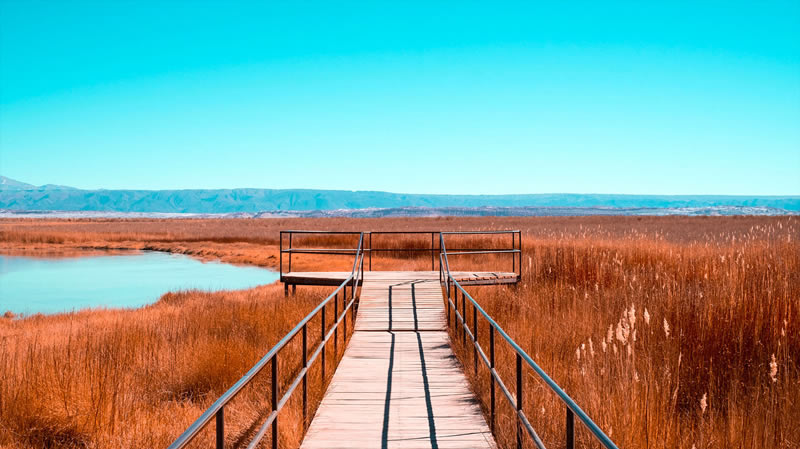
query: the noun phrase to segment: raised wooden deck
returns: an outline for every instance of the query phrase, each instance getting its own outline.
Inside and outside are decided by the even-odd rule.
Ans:
[[[306,449],[319,448],[495,448],[496,445],[478,404],[468,387],[466,379],[451,349],[446,329],[444,305],[438,272],[366,272],[362,288],[355,332],[301,446]],[[310,273],[289,273],[305,275]]]
[[[281,281],[289,285],[315,285],[338,286],[352,273],[348,272],[290,272],[282,275]],[[508,284],[516,283],[518,277],[516,273],[510,272],[483,272],[461,271],[452,273],[461,285],[485,285]],[[411,275],[427,279],[439,279],[439,271],[433,271],[395,272],[389,271],[364,271],[364,281],[384,279],[388,276],[407,276]]]

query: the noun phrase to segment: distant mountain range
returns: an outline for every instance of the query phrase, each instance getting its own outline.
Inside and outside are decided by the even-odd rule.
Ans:
[[[374,191],[360,191],[285,189],[281,190],[248,188],[239,189],[149,190],[85,190],[55,185],[36,186],[0,176],[0,210],[5,210],[4,215],[40,211],[63,211],[120,214],[132,213],[191,214],[239,214],[248,216],[332,216],[505,215],[661,214],[667,213],[698,214],[769,214],[800,213],[800,196],[644,195],[586,194],[443,195],[427,194],[403,194]]]

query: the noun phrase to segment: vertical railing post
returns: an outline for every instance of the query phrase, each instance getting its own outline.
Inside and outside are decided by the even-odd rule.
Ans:
[[[302,359],[303,367],[306,371],[303,377],[302,392],[303,422],[305,429],[308,424],[308,368],[307,353],[307,324],[304,323],[302,333]]]
[[[431,260],[432,266],[431,271],[435,271],[435,258],[434,232],[431,232]]]
[[[478,339],[477,316],[477,309],[474,303],[472,308],[473,312],[473,335],[475,344],[473,344],[474,373],[477,375],[478,367],[478,356],[477,347]]]
[[[466,305],[466,292],[462,291],[461,293],[462,301],[462,317],[463,321],[462,325],[465,327],[462,330],[462,343],[466,346],[466,331],[468,328],[467,316]]]
[[[326,328],[326,305],[324,305],[321,310],[321,340],[322,344],[321,359],[321,375],[323,391],[324,391],[325,382],[326,362],[326,344],[325,340]]]
[[[370,232],[369,239],[369,271],[372,271],[372,232]]]
[[[454,324],[457,338],[460,336],[460,332],[463,330],[460,325],[459,318],[459,307],[458,294],[458,290],[454,288],[453,294],[453,298],[455,306]]]
[[[446,302],[447,310],[447,323],[449,327],[451,315],[451,305],[449,299],[449,294]]]
[[[343,312],[343,316],[342,320],[343,326],[343,343],[346,349],[347,335],[347,306],[348,302],[346,298],[343,298],[342,308]]]
[[[284,232],[280,230],[279,237],[279,270],[280,280],[283,281],[283,272],[282,270],[283,266],[282,262],[283,254],[282,243],[283,245],[283,236]]]
[[[522,244],[521,231],[522,230],[518,231],[519,235],[519,265],[519,270],[518,281],[519,283],[522,279],[522,268],[523,264],[522,259]]]
[[[221,407],[215,416],[216,420],[216,449],[224,449],[224,407]]]
[[[356,307],[355,298],[353,298],[353,303],[351,309],[351,320],[353,324],[354,328],[354,333],[355,331],[355,322],[356,316],[355,318],[356,311]]]
[[[516,274],[516,264],[515,266],[516,260],[516,253],[512,252],[512,272]],[[511,233],[512,237],[512,251],[516,248],[516,243],[515,241],[516,233],[513,232]]]
[[[515,420],[516,426],[516,441],[518,449],[522,448],[522,426],[520,422],[519,412],[522,410],[523,402],[523,389],[522,366],[522,360],[521,356],[517,351],[516,356],[516,379],[517,383],[516,387],[516,405],[517,415]]]
[[[574,413],[568,406],[566,409],[566,449],[574,449]]]
[[[291,272],[292,256],[292,237],[293,235],[290,231],[289,236],[289,243],[288,270],[289,274]]]
[[[338,356],[338,326],[335,324],[338,320],[338,294],[334,296],[334,361]],[[342,298],[346,298],[345,294]]]
[[[493,435],[495,432],[495,423],[496,411],[495,398],[496,398],[494,373],[495,365],[495,328],[490,323],[490,404],[491,428]]]
[[[451,296],[451,301],[452,301],[454,305],[453,322],[453,329],[456,337],[457,335],[458,337],[458,303],[457,298],[452,298]]]
[[[272,360],[272,374],[271,397],[271,406],[274,413],[278,408],[278,354],[276,353]],[[278,417],[276,416],[272,423],[272,449],[278,449]]]

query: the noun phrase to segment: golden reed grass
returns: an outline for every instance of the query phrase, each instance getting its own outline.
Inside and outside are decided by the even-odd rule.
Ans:
[[[451,217],[416,219],[113,220],[0,220],[0,252],[72,252],[93,249],[153,249],[277,268],[279,229],[394,230],[522,229],[523,233],[523,283],[515,287],[472,287],[468,290],[529,354],[624,448],[800,447],[800,392],[798,303],[800,299],[800,222],[795,218],[731,217],[553,217],[543,218]],[[62,315],[0,320],[0,447],[161,447],[169,443],[331,289],[298,288],[298,296],[284,299],[278,285],[237,292],[169,294],[152,306],[130,311],[88,311]],[[564,409],[529,370],[525,373],[525,411],[549,448],[563,445]],[[269,373],[264,373],[261,386],[245,391],[226,416],[232,447],[240,447],[269,408]],[[373,269],[430,269],[429,253],[374,255]],[[281,417],[282,447],[296,447],[303,435],[298,405],[294,399]],[[350,269],[351,258],[300,255],[293,259],[293,270]],[[472,351],[453,345],[487,413],[488,376],[484,368],[472,375]],[[510,261],[504,257],[482,258],[461,256],[451,259],[452,269],[510,270]],[[430,247],[430,236],[374,236],[373,248]],[[513,417],[498,392],[500,445],[507,448],[513,441]],[[509,246],[511,238],[448,237],[448,247]],[[354,247],[354,237],[311,238],[296,240],[295,246]],[[510,388],[514,387],[513,354],[498,343],[498,369]],[[298,343],[293,341],[279,367],[283,379],[299,367]],[[310,386],[314,405],[324,390],[316,370]],[[577,423],[579,447],[594,447],[585,429]],[[488,349],[488,329],[481,323],[479,333],[483,347]],[[203,436],[211,439],[213,423]]]
[[[327,289],[302,288],[295,296],[284,298],[282,287],[271,285],[248,290],[210,293],[197,291],[168,293],[153,305],[134,310],[91,310],[48,316],[38,315],[18,320],[0,320],[0,447],[87,448],[135,448],[166,447],[254,364],[327,294]],[[244,446],[270,410],[270,369],[266,369],[226,409],[226,431],[230,447]],[[296,397],[280,415],[282,447],[297,447],[303,434],[301,405]],[[279,355],[280,394],[301,367],[301,344],[298,336]],[[323,392],[319,360],[312,370],[309,385],[312,414]],[[320,342],[320,317],[309,324],[309,347]],[[209,447],[214,430],[213,422],[205,431],[197,447]],[[333,372],[336,362],[332,343],[328,350],[327,373]],[[342,356],[344,345],[340,332],[337,355]],[[326,323],[329,329],[333,321],[331,312]]]
[[[670,238],[657,228],[648,234],[634,232],[620,238],[602,227],[575,234],[526,235],[522,284],[516,287],[472,287],[467,290],[550,376],[559,383],[621,448],[800,448],[800,259],[800,223],[796,218],[779,220],[738,219],[752,224],[747,230],[730,230],[736,219],[700,219],[697,239]],[[565,408],[530,369],[524,371],[524,410],[547,447],[565,446]],[[472,347],[455,345],[484,408],[488,412],[489,373],[482,366],[474,376]],[[515,440],[513,415],[498,391],[500,446],[512,447]],[[516,389],[514,355],[505,344],[498,344],[497,368],[510,389]],[[576,423],[578,447],[599,447],[581,425]],[[481,345],[489,353],[488,326],[482,322],[478,330]],[[472,324],[472,311],[468,308],[468,322]]]

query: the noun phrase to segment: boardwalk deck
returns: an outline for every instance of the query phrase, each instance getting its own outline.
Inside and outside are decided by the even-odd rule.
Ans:
[[[355,332],[301,446],[306,449],[332,448],[495,448],[495,443],[477,402],[467,385],[466,379],[451,349],[446,329],[444,305],[437,272],[367,272],[363,283]]]

